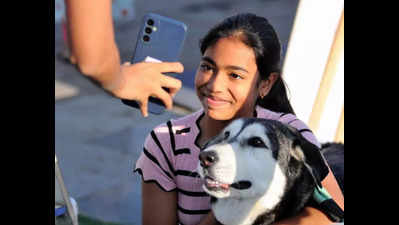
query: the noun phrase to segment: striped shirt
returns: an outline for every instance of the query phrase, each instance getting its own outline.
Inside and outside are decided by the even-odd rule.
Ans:
[[[200,152],[200,148],[196,141],[200,137],[199,121],[204,115],[204,110],[199,110],[197,112],[175,120],[173,119],[154,128],[147,137],[144,144],[144,149],[136,163],[136,167],[134,171],[139,173],[145,182],[154,182],[163,190],[167,192],[173,191],[177,191],[178,197],[178,219],[181,224],[188,225],[198,224],[205,215],[210,212],[210,198],[202,189],[203,182],[199,177],[196,171],[198,164],[198,157]],[[298,129],[305,138],[314,144],[320,147],[320,145],[313,134],[306,125],[293,114],[278,113],[267,110],[258,106],[256,110],[258,118],[263,118],[277,120],[290,125]]]

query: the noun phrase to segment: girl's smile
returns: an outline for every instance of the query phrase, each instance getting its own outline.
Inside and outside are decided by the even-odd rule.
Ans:
[[[211,108],[215,109],[218,108],[222,108],[229,107],[231,103],[231,101],[224,99],[223,98],[211,95],[204,95],[205,98],[207,102],[208,107]]]

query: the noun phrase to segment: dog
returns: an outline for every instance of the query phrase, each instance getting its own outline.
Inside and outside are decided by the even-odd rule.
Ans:
[[[222,224],[231,225],[270,224],[281,219],[296,215],[309,203],[316,187],[321,187],[321,181],[328,173],[328,169],[318,147],[308,141],[294,128],[277,121],[257,118],[242,118],[232,122],[218,135],[208,142],[202,150],[199,156],[199,164],[197,170],[204,183],[202,187],[211,197],[211,208],[218,222]]]

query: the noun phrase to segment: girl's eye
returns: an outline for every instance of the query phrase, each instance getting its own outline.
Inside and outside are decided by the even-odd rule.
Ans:
[[[231,73],[230,76],[235,79],[242,79],[244,78],[239,75],[234,73]]]

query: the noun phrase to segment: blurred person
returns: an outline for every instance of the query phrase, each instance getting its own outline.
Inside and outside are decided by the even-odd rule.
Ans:
[[[309,141],[319,147],[322,147],[312,132],[304,122],[297,118],[286,94],[286,87],[282,78],[280,66],[281,56],[281,45],[278,37],[274,29],[266,19],[252,14],[239,14],[224,20],[209,31],[200,43],[200,49],[202,56],[195,78],[195,86],[198,97],[202,104],[202,109],[184,117],[170,120],[154,128],[145,140],[143,152],[136,163],[135,171],[142,175],[142,223],[146,225],[160,224],[173,225],[180,223],[187,225],[203,225],[218,224],[210,207],[210,198],[202,188],[203,183],[197,175],[196,169],[199,162],[199,154],[203,146],[213,137],[225,128],[232,120],[244,117],[256,117],[277,120],[295,127]],[[274,224],[316,224],[320,225],[332,223],[326,215],[318,209],[307,206],[299,215],[279,221]],[[322,180],[322,184],[342,209],[344,205],[343,197],[336,180],[329,168],[329,173]]]
[[[66,38],[71,51],[70,56],[71,63],[76,64],[80,72],[102,87],[106,91],[115,97],[123,99],[134,100],[139,103],[141,112],[144,117],[148,116],[147,108],[149,96],[158,98],[163,101],[167,109],[171,109],[173,104],[173,97],[180,89],[182,85],[181,81],[177,79],[163,74],[168,72],[175,73],[182,73],[184,69],[180,62],[165,62],[161,63],[143,62],[132,64],[128,62],[121,64],[119,51],[114,38],[114,32],[112,16],[112,0],[65,0],[67,32],[68,37]],[[168,93],[162,87],[170,89]]]

